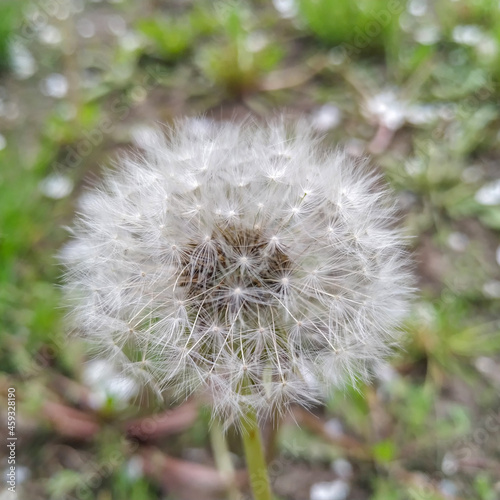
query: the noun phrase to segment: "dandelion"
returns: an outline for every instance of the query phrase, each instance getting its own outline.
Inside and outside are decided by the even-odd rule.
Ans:
[[[210,394],[214,415],[242,427],[249,467],[258,477],[263,468],[258,435],[258,421],[295,404],[307,406],[319,402],[329,390],[368,379],[397,341],[399,324],[406,311],[411,289],[404,240],[399,230],[394,228],[395,208],[378,176],[369,171],[365,160],[354,160],[340,150],[325,150],[303,122],[289,127],[280,119],[264,127],[250,122],[217,124],[200,120],[184,120],[165,132],[146,133],[143,150],[123,158],[98,188],[87,193],[81,201],[73,239],[63,251],[62,258],[67,268],[66,285],[76,327],[101,356],[118,364],[126,375],[183,397],[198,391]]]

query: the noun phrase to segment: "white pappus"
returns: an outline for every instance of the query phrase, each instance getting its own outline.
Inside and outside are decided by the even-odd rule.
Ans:
[[[397,342],[399,325],[407,310],[412,281],[403,235],[394,225],[396,212],[390,194],[364,160],[354,160],[341,150],[327,150],[303,122],[287,125],[283,118],[261,126],[249,120],[244,123],[213,123],[206,120],[182,120],[149,136],[142,149],[121,159],[98,187],[88,191],[81,200],[72,240],[60,253],[66,268],[66,289],[75,330],[90,341],[99,357],[115,361],[125,373],[160,389],[170,389],[181,397],[200,391],[210,394],[215,413],[231,422],[251,407],[263,418],[273,410],[283,411],[292,403],[306,405],[317,402],[331,389],[369,377]]]

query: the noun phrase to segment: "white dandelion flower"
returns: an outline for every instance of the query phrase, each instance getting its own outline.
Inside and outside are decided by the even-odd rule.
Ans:
[[[122,159],[100,186],[82,197],[72,240],[62,252],[62,259],[67,269],[66,285],[77,330],[95,346],[100,357],[111,358],[128,374],[184,397],[199,390],[210,393],[215,414],[232,422],[250,407],[262,418],[273,409],[284,410],[292,403],[306,405],[320,401],[328,390],[369,378],[397,342],[399,325],[406,311],[412,288],[404,239],[394,224],[396,208],[365,160],[354,160],[340,150],[325,150],[303,122],[287,128],[282,119],[263,127],[249,122],[242,125],[184,120],[165,132],[150,133],[142,151]]]

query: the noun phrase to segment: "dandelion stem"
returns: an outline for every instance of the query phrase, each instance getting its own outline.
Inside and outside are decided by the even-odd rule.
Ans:
[[[273,424],[271,428],[269,436],[267,437],[266,450],[266,462],[269,463],[273,461],[275,457],[277,449],[277,437],[279,433],[281,421],[282,421],[282,417],[279,413],[275,411],[272,422]]]
[[[241,420],[242,428],[242,436],[248,473],[254,497],[254,500],[272,500],[270,485],[260,431],[256,414],[253,410],[248,410]]]
[[[216,417],[212,423],[210,429],[211,444],[214,457],[217,467],[227,485],[227,496],[228,500],[239,500],[241,496],[237,488],[235,480],[235,473],[227,443],[220,421]]]

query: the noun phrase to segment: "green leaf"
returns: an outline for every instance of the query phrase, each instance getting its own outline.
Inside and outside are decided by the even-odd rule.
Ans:
[[[380,463],[386,463],[390,462],[396,458],[397,452],[395,443],[392,440],[389,439],[378,442],[372,448],[373,456],[375,460]]]

